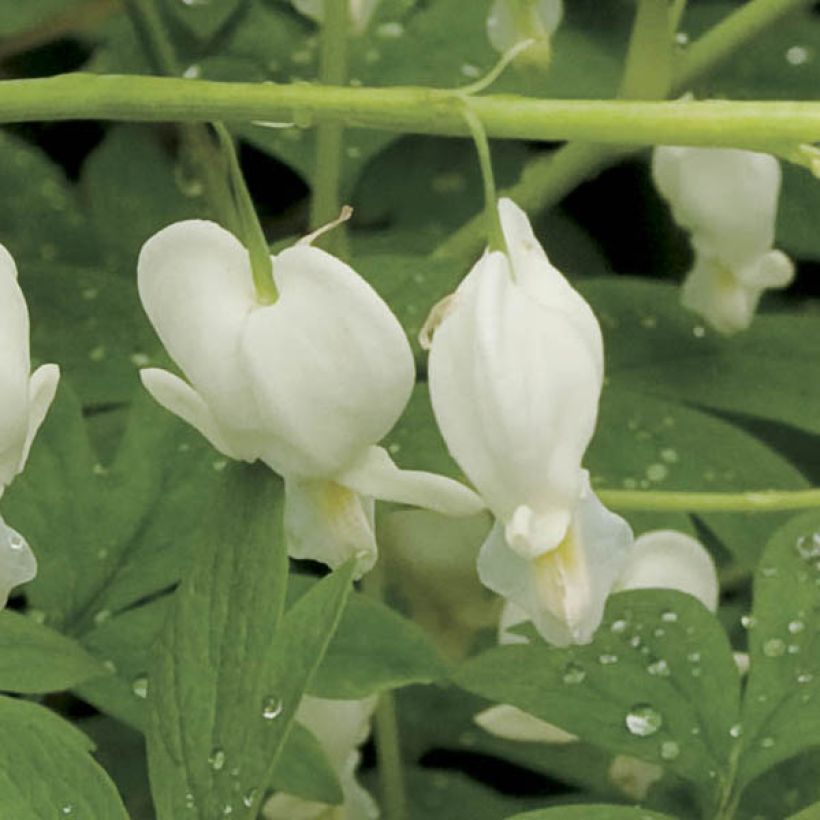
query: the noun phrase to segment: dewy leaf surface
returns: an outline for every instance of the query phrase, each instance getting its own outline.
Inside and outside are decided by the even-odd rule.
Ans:
[[[127,820],[128,816],[115,787],[105,772],[90,755],[94,745],[84,734],[49,710],[31,702],[0,696],[0,816],[12,820],[38,820],[68,816],[98,820]]]
[[[707,804],[715,796],[713,792],[727,775],[733,739],[728,732],[739,715],[739,679],[726,636],[717,620],[694,598],[670,590],[625,592],[610,599],[604,621],[590,645],[557,650],[542,643],[499,647],[474,657],[455,673],[455,681],[469,691],[498,702],[509,703],[617,754],[626,754],[663,766],[696,785]]]
[[[743,710],[743,747],[739,765],[738,779],[740,788],[772,766],[807,749],[820,746],[820,633],[817,628],[820,617],[820,513],[810,512],[795,518],[773,536],[762,558],[754,580],[754,606],[748,635],[751,663]]]

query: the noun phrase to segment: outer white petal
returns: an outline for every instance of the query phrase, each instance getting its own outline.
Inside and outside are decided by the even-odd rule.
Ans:
[[[377,546],[375,538],[373,501],[334,482],[320,479],[303,480],[285,476],[284,530],[289,554],[293,558],[319,561],[334,569],[355,557],[359,576],[372,569],[377,557]]]
[[[56,394],[60,376],[59,367],[55,364],[46,364],[40,366],[31,376],[29,383],[29,404],[28,427],[25,441],[18,469],[18,473],[24,469],[32,443],[41,425]]]
[[[634,543],[616,584],[616,590],[652,588],[662,588],[675,589],[698,598],[707,608],[714,612],[717,608],[719,589],[716,567],[710,553],[695,539],[684,533],[668,530],[661,530],[644,533]]]
[[[160,405],[195,428],[219,451],[233,459],[254,461],[255,457],[246,458],[241,449],[235,449],[229,441],[229,437],[220,427],[219,422],[203,399],[189,384],[170,372],[156,368],[140,369],[140,378],[145,388]]]
[[[562,310],[572,319],[580,335],[585,337],[592,355],[603,374],[603,342],[600,326],[588,303],[570,284],[560,271],[551,264],[543,248],[535,236],[528,216],[518,205],[508,198],[501,198],[498,203],[498,210],[513,274],[517,283],[533,298],[540,302],[544,307]]]
[[[731,269],[737,269],[760,257],[770,249],[774,240],[775,221],[781,180],[780,165],[773,156],[738,149],[663,147],[656,148],[653,157],[653,175],[659,191],[670,203],[675,221],[693,234],[693,241],[700,252],[715,256]]]
[[[494,252],[481,259],[456,292],[452,306],[434,336],[428,371],[434,413],[450,452],[499,520],[513,525],[516,549],[532,556],[555,548],[563,537],[581,489],[580,461],[594,430],[602,374],[584,337],[564,311],[545,308],[511,280],[506,256]]]
[[[500,526],[496,525],[481,550],[478,565],[479,576],[484,584],[524,611],[547,642],[560,646],[586,643],[590,641],[602,618],[606,600],[625,562],[628,549],[632,543],[632,532],[625,521],[605,508],[587,485],[566,537],[556,549],[535,559],[526,559],[507,545]]]
[[[0,608],[5,606],[11,589],[21,584],[31,581],[36,576],[37,568],[36,559],[27,542],[19,533],[7,525],[0,516]]]
[[[351,26],[354,32],[360,33],[365,30],[376,8],[381,0],[348,0],[349,16]],[[322,22],[324,18],[324,0],[292,0],[293,6],[302,14],[318,22]]]
[[[493,735],[508,740],[554,744],[561,745],[577,741],[578,737],[554,725],[533,716],[513,706],[505,704],[500,704],[482,711],[474,717],[474,721],[482,728]]]
[[[0,244],[0,395],[3,399],[0,403],[0,486],[8,485],[18,472],[22,460],[29,427],[29,324],[27,307],[21,290],[17,282],[17,270],[13,259],[6,249]]]
[[[487,34],[491,44],[497,52],[504,54],[521,41],[538,36],[548,37],[559,27],[563,14],[563,0],[537,0],[532,11],[528,26],[522,31],[518,26],[509,0],[497,0],[491,8],[487,21]]]
[[[486,508],[480,497],[461,483],[446,477],[422,471],[400,470],[383,447],[371,446],[365,450],[361,457],[343,472],[334,477],[336,482],[363,495],[394,502],[420,507],[444,514],[460,517],[474,515]]]
[[[258,413],[241,363],[240,350],[241,333],[248,316],[257,305],[248,253],[232,234],[212,222],[190,220],[173,224],[160,231],[147,241],[140,252],[138,263],[138,287],[144,309],[168,352],[184,373],[190,383],[225,426],[239,430],[258,429]]]
[[[415,377],[414,362],[408,340],[393,313],[371,287],[348,265],[316,248],[296,245],[274,258],[274,274],[280,298],[274,304],[253,312],[248,320],[242,342],[243,361],[259,407],[263,427],[275,431],[295,449],[296,457],[276,449],[262,457],[278,472],[308,478],[334,475],[360,456],[362,449],[380,440],[393,426],[409,399]]]

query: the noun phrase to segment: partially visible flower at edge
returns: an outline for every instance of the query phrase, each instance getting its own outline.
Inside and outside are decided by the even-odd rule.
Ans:
[[[563,15],[563,0],[495,0],[490,9],[486,22],[487,36],[493,48],[502,55],[508,54],[512,48],[524,41],[531,41],[531,45],[517,56],[514,62],[521,67],[531,67],[542,71],[548,67],[551,59],[551,39],[561,22]]]
[[[17,280],[17,269],[13,259],[4,246],[0,245],[0,393],[3,399],[0,409],[0,496],[17,475],[24,469],[33,440],[55,396],[60,375],[58,365],[46,363],[30,373],[29,330],[29,318],[26,302]],[[12,588],[34,579],[37,571],[36,559],[26,540],[0,517],[0,608],[4,606]]]
[[[138,285],[143,306],[166,349],[188,379],[152,367],[141,371],[142,382],[157,402],[199,430],[219,451],[236,460],[261,460],[285,478],[285,532],[291,557],[319,560],[334,568],[355,555],[360,573],[371,569],[378,553],[373,528],[373,498],[420,506],[452,515],[472,515],[483,507],[473,491],[451,479],[423,472],[399,470],[385,450],[375,445],[395,424],[410,397],[415,377],[413,355],[401,326],[377,293],[348,265],[308,243],[297,243],[272,259],[278,298],[273,304],[261,304],[255,292],[248,252],[233,235],[214,223],[195,220],[170,225],[145,242],[138,261]]]
[[[330,764],[338,776],[343,796],[343,803],[337,806],[314,802],[283,793],[274,794],[263,807],[262,816],[269,820],[375,820],[379,815],[378,807],[370,795],[357,781],[355,774],[361,758],[358,748],[366,741],[370,731],[370,721],[377,702],[376,696],[360,700],[332,700],[308,696],[304,696],[297,712],[296,719],[312,732],[321,745]]]
[[[653,152],[652,169],[654,182],[661,195],[669,202],[675,222],[689,232],[695,260],[683,284],[681,299],[684,306],[700,315],[721,333],[732,334],[750,327],[763,292],[768,289],[786,287],[792,280],[795,271],[792,261],[781,251],[772,249],[781,179],[780,165],[774,156],[739,149],[660,146]]]
[[[381,0],[348,0],[348,14],[351,27],[354,33],[361,34],[367,29],[370,20]],[[320,23],[324,20],[324,0],[291,0],[294,7],[302,14]]]

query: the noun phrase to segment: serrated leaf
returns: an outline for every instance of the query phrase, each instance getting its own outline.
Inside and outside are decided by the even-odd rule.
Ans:
[[[0,691],[34,694],[66,690],[91,678],[110,675],[109,671],[77,642],[27,617],[12,611],[2,611],[0,615]]]
[[[820,513],[812,512],[797,517],[775,534],[765,551],[755,576],[754,593],[753,626],[749,631],[750,673],[743,706],[743,747],[738,769],[739,789],[770,767],[808,748],[820,746],[820,636],[817,626],[820,615]]]
[[[24,700],[0,697],[0,816],[20,820],[36,820],[58,816],[56,812],[97,820],[127,820],[128,816],[116,789],[104,771],[89,755],[94,746],[85,735],[44,707]]]
[[[699,787],[702,799],[709,803],[709,791],[727,775],[732,741],[728,731],[739,715],[739,681],[728,640],[717,621],[696,599],[671,590],[627,592],[610,598],[604,620],[591,645],[557,649],[541,643],[500,647],[476,656],[454,673],[456,682],[468,690],[501,703],[509,703],[616,754],[627,754],[662,766]]]
[[[171,614],[159,639],[149,678],[149,761],[152,786],[159,818],[177,818],[194,804],[202,817],[218,816],[227,810],[240,818],[255,816],[291,727],[297,707],[318,666],[337,625],[349,593],[353,569],[352,562],[316,584],[282,619],[287,577],[286,551],[281,531],[281,485],[266,468],[229,465],[219,493],[202,528],[195,570],[178,589]]]

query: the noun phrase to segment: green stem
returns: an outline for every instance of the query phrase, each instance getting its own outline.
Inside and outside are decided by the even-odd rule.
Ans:
[[[570,144],[555,152],[537,157],[526,166],[520,182],[501,194],[513,199],[527,211],[539,211],[552,207],[579,184],[633,153],[634,149],[607,145],[582,145]],[[691,45],[675,73],[670,94],[677,95],[687,90],[691,85],[789,13],[812,5],[812,0],[752,0],[723,20]],[[435,255],[441,257],[450,256],[466,260],[480,251],[482,240],[482,221],[480,216],[472,219],[453,234],[437,250]]]
[[[316,131],[316,147],[312,186],[310,222],[311,228],[315,229],[330,222],[338,216],[342,203],[340,198],[342,181],[344,130],[344,125],[336,120],[319,121]],[[321,52],[319,78],[322,85],[343,86],[347,83],[347,56],[349,22],[347,0],[324,0],[324,18],[321,31]],[[339,228],[322,236],[316,243],[339,256],[348,256],[349,248],[346,225],[342,224]]]
[[[618,96],[622,99],[636,99],[659,100],[668,96],[672,80],[673,40],[672,31],[672,10],[668,0],[639,0],[624,71]]]
[[[807,490],[795,491],[763,490],[732,493],[611,490],[598,490],[597,493],[603,503],[616,509],[623,510],[669,512],[675,511],[688,512],[732,512],[755,513],[820,508],[820,487]]]
[[[386,820],[407,820],[407,799],[404,781],[399,728],[394,697],[391,692],[385,691],[380,695],[374,721],[383,814]],[[384,578],[383,563],[379,563],[362,581],[364,592],[380,601],[384,601]]]

